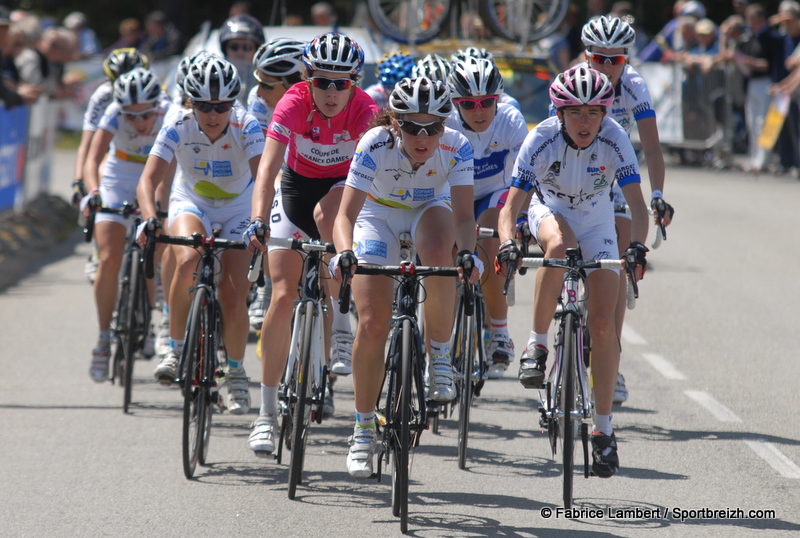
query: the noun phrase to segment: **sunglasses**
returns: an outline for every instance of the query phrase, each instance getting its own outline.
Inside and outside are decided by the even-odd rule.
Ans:
[[[599,53],[588,53],[591,62],[596,64],[605,65],[621,65],[627,62],[628,57],[626,54],[614,55],[607,55]]]
[[[217,103],[213,103],[196,101],[192,101],[192,104],[195,109],[201,111],[199,112],[208,113],[214,111],[219,114],[222,114],[230,111],[233,106],[233,101],[229,101]]]
[[[442,133],[445,128],[444,122],[443,120],[426,123],[417,123],[406,120],[399,120],[398,118],[397,123],[401,130],[410,135],[414,136],[418,136],[424,132],[428,136],[433,136]]]
[[[486,96],[488,97],[474,98],[464,98],[454,99],[454,102],[461,108],[465,110],[471,111],[477,108],[485,109],[489,109],[497,104],[498,96]]]
[[[147,120],[156,114],[157,109],[158,108],[154,107],[152,108],[137,112],[122,112],[125,119],[131,122],[135,121],[137,119]]]
[[[254,44],[248,43],[241,44],[237,43],[232,43],[227,46],[227,50],[233,52],[243,51],[244,52],[252,52],[255,48]]]
[[[349,90],[355,85],[354,81],[348,78],[335,79],[331,79],[323,77],[312,77],[308,79],[311,83],[313,87],[325,90],[328,90],[332,84],[337,91],[342,91]]]

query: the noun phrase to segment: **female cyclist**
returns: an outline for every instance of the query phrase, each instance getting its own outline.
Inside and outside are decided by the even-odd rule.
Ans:
[[[357,43],[344,34],[328,33],[317,37],[306,46],[303,59],[309,75],[307,81],[292,86],[276,106],[268,133],[253,195],[252,220],[243,239],[263,251],[266,247],[255,237],[258,230],[281,237],[316,238],[331,242],[333,226],[349,164],[359,140],[378,111],[374,101],[356,85],[364,63],[364,53]],[[269,262],[273,288],[272,297],[261,331],[271,337],[262,341],[262,400],[259,418],[255,421],[249,441],[250,448],[260,457],[274,451],[274,432],[277,425],[278,403],[278,387],[284,371],[290,342],[292,311],[302,270],[302,259],[293,251],[269,247]],[[352,337],[348,315],[342,314],[335,308],[333,323],[331,369],[335,375],[348,375],[351,370]],[[275,194],[274,181],[287,156],[279,192]]]
[[[659,219],[658,213],[654,213],[655,225],[669,226],[674,209],[662,199],[665,177],[665,169],[653,103],[644,80],[628,63],[630,49],[635,46],[636,34],[631,25],[620,18],[602,16],[588,22],[582,29],[582,41],[586,48],[586,66],[598,70],[608,77],[615,89],[614,101],[609,113],[625,130],[629,135],[636,124],[646,162],[652,195],[651,208],[655,211],[660,207],[664,218]],[[613,191],[618,243],[622,249],[631,240],[631,217],[623,192],[618,184]],[[620,339],[626,308],[627,278],[622,274],[620,280],[620,295],[617,303],[616,318],[617,335]],[[613,402],[622,403],[629,397],[623,376],[618,373]]]
[[[632,242],[626,252],[636,257],[638,278],[644,270],[646,248],[642,243],[647,237],[648,212],[641,193],[638,163],[634,150],[624,130],[605,113],[614,100],[614,89],[608,78],[600,72],[584,67],[577,67],[560,74],[550,86],[550,95],[556,114],[537,125],[526,138],[515,164],[511,189],[506,204],[500,213],[499,233],[502,244],[497,258],[502,267],[511,254],[519,255],[515,241],[516,219],[529,191],[533,190],[529,208],[529,225],[546,258],[565,257],[566,249],[580,246],[584,260],[618,258],[613,202],[610,195],[614,183],[621,185],[632,213]],[[589,327],[592,338],[592,371],[596,404],[595,427],[592,434],[593,470],[599,477],[611,477],[620,466],[611,421],[612,400],[620,353],[616,331],[614,314],[619,288],[619,270],[597,269],[587,271]],[[545,377],[548,331],[553,319],[562,284],[563,270],[549,268],[537,270],[534,299],[533,331],[521,360],[519,378],[523,386],[530,388],[542,387]]]
[[[501,74],[491,60],[468,56],[453,63],[453,70],[448,79],[453,102],[455,106],[447,121],[447,126],[464,134],[471,144],[474,154],[474,203],[475,217],[480,226],[497,228],[499,211],[505,203],[511,181],[511,174],[515,160],[528,131],[524,117],[515,107],[497,102],[504,88]],[[488,372],[489,378],[501,378],[514,356],[514,345],[508,334],[507,319],[508,307],[502,292],[504,278],[490,270],[483,286],[490,323],[491,338],[488,355],[489,365]],[[484,264],[491,262],[500,245],[498,239],[483,239],[481,243],[480,255]]]
[[[147,157],[166,114],[173,105],[167,99],[160,99],[161,91],[157,78],[151,71],[138,67],[116,79],[113,85],[113,102],[106,109],[92,138],[83,175],[89,192],[86,201],[98,191],[105,207],[118,208],[125,202],[133,203],[136,199],[136,188]],[[100,331],[97,346],[93,351],[90,373],[93,380],[100,382],[108,379],[111,335],[110,326],[118,290],[118,279],[126,235],[131,223],[131,217],[99,212],[95,217],[94,237],[99,249],[100,261],[94,282],[94,290]],[[87,215],[89,207],[83,207]],[[105,165],[100,167],[105,158]]]
[[[253,75],[258,84],[251,89],[247,100],[249,112],[258,119],[263,132],[266,136],[275,106],[291,86],[303,80],[305,75],[302,59],[305,43],[286,38],[277,38],[260,46],[253,57],[254,70]],[[249,318],[251,327],[260,331],[271,297],[272,284],[269,275],[267,256],[264,260],[265,285],[257,288],[256,295],[249,308]]]
[[[172,235],[189,236],[196,232],[206,236],[212,234],[211,223],[221,224],[221,238],[238,239],[248,224],[254,177],[263,151],[263,134],[256,119],[234,103],[241,86],[235,67],[227,61],[210,55],[192,64],[184,82],[184,88],[190,99],[191,108],[180,110],[167,119],[148,158],[138,191],[143,218],[155,220],[154,192],[174,164],[180,165],[181,174],[173,184],[169,210],[169,230]],[[250,256],[244,251],[226,250],[221,256],[222,265],[219,292],[223,321],[223,336],[227,353],[227,405],[232,414],[243,414],[249,410],[250,398],[243,363],[248,331],[246,299],[250,284],[246,277]],[[175,379],[190,306],[190,292],[200,255],[194,248],[171,246],[176,268],[170,288],[169,307],[171,349],[156,368],[154,375],[161,383],[172,383]],[[145,242],[144,232],[139,235],[140,244]]]
[[[404,78],[411,77],[413,69],[416,63],[413,57],[406,53],[397,51],[391,54],[387,54],[376,66],[376,75],[379,81],[364,90],[376,103],[381,110],[388,106],[389,97],[396,83]]]
[[[391,94],[389,108],[375,120],[375,126],[361,140],[351,165],[334,230],[337,259],[347,257],[352,264],[396,264],[399,260],[400,246],[399,233],[411,232],[417,253],[422,263],[434,266],[453,265],[452,245],[459,247],[458,260],[473,256],[476,242],[473,206],[473,151],[467,139],[457,131],[444,127],[452,108],[449,90],[444,83],[422,77],[400,81]],[[387,277],[359,276],[356,269],[352,289],[359,316],[353,355],[356,422],[347,461],[348,472],[355,478],[371,477],[376,443],[374,412],[384,375],[384,352],[392,310],[393,279]],[[430,339],[428,370],[429,396],[433,401],[448,402],[455,397],[449,345],[455,314],[456,282],[441,277],[432,279],[426,289],[425,327]],[[481,263],[476,258],[472,281],[479,277]],[[341,279],[341,269],[332,261],[336,279]]]

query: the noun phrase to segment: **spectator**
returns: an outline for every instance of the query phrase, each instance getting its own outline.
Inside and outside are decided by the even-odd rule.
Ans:
[[[649,41],[649,37],[642,25],[636,24],[636,19],[633,12],[634,8],[632,3],[627,1],[620,1],[613,3],[609,16],[619,18],[625,20],[635,29],[636,35],[636,41],[629,54],[633,57],[637,57]]]
[[[65,64],[74,58],[77,45],[77,39],[74,33],[62,27],[51,27],[44,31],[37,42],[33,55],[27,55],[23,58],[18,57],[16,63],[22,81],[42,87],[44,92],[53,98],[64,98],[72,94],[72,89],[64,80],[64,72]]]
[[[119,38],[111,46],[106,49],[106,54],[110,54],[113,50],[121,48],[140,48],[143,41],[143,36],[139,20],[135,18],[126,18],[119,23]]]
[[[23,104],[31,104],[37,100],[42,89],[35,86],[25,84],[21,84],[14,90],[5,84],[5,80],[0,80],[0,99],[7,109]],[[10,26],[11,23],[8,10],[4,6],[0,6],[0,50],[5,50]]]
[[[252,61],[257,48],[264,43],[263,27],[259,21],[250,15],[237,15],[226,20],[220,29],[219,34],[220,49],[225,59],[236,67],[242,87],[238,98],[244,107],[250,90],[257,82],[253,74]]]
[[[773,82],[778,83],[786,79],[789,74],[789,69],[797,60],[792,60],[792,56],[800,41],[800,4],[794,0],[784,0],[779,4],[778,13],[769,19],[771,24],[778,24],[780,28],[780,38],[783,43],[779,65],[776,66],[776,72],[773,76]],[[780,173],[791,171],[795,175],[800,167],[800,159],[798,143],[798,123],[800,119],[800,111],[797,101],[793,99],[790,103],[789,110],[777,143],[777,149],[780,159],[780,163],[777,170]]]
[[[744,13],[746,9],[749,4],[749,0],[733,0],[732,2],[734,14],[740,16],[744,20]]]
[[[733,152],[738,153],[747,153],[748,143],[748,137],[744,110],[748,71],[741,61],[741,43],[749,37],[743,16],[734,14],[730,16],[720,24],[720,50],[715,61],[718,65],[725,66],[728,79],[729,94],[733,118]]]
[[[79,11],[74,11],[65,17],[63,24],[68,29],[75,33],[78,41],[77,50],[77,54],[78,58],[86,58],[100,53],[101,49],[95,33],[88,25],[88,20],[85,14]]]
[[[145,20],[145,38],[141,46],[141,50],[153,61],[161,60],[178,53],[179,51],[180,34],[173,24],[169,21],[163,11],[154,11],[149,14]]]
[[[707,15],[703,4],[695,0],[677,0],[673,6],[673,19],[669,21],[648,45],[643,48],[639,55],[640,61],[669,61],[672,52],[687,49],[682,41],[682,37],[678,29],[680,24],[688,25],[687,20],[681,21],[682,17],[691,17],[693,23]]]
[[[21,28],[16,24],[12,23],[9,28],[7,37],[2,52],[3,66],[2,64],[3,79],[6,84],[12,83],[15,89],[21,82],[18,70],[15,63],[16,58],[27,48],[27,40],[25,35]]]
[[[694,29],[696,45],[688,50],[688,57],[685,62],[689,68],[695,67],[699,68],[701,72],[706,73],[710,70],[719,51],[718,29],[715,23],[709,19],[701,19],[695,23]]]
[[[331,27],[334,32],[338,31],[337,17],[334,8],[330,3],[323,1],[312,4],[311,11],[312,24],[316,26]]]

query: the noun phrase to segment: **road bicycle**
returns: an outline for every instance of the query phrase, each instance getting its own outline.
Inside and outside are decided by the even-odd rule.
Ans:
[[[372,19],[380,31],[389,38],[398,42],[418,44],[428,42],[441,34],[449,22],[460,14],[475,14],[477,5],[477,11],[485,24],[495,35],[510,41],[523,44],[537,41],[553,33],[564,19],[568,5],[568,0],[468,0],[460,2],[453,0],[368,0],[368,8]]]
[[[317,241],[304,241],[288,238],[271,238],[266,243],[305,253],[299,299],[294,305],[293,324],[289,354],[283,379],[279,389],[279,406],[282,419],[276,459],[281,463],[283,446],[290,451],[290,464],[288,490],[289,499],[295,499],[297,485],[301,485],[305,451],[309,428],[312,422],[321,424],[326,390],[329,380],[325,349],[324,324],[324,291],[321,281],[321,270],[324,254],[335,254],[334,244]],[[250,280],[255,281],[253,269],[262,267],[260,256],[254,256],[251,266]]]
[[[123,412],[128,414],[132,396],[132,376],[136,354],[144,355],[145,342],[151,330],[151,303],[142,266],[143,253],[135,240],[135,231],[142,219],[137,206],[125,201],[121,207],[105,207],[92,203],[91,216],[85,229],[85,240],[91,242],[93,232],[94,214],[99,213],[117,214],[127,218],[134,216],[126,238],[127,244],[124,250],[120,269],[117,299],[111,323],[112,338],[111,347],[112,364],[111,371],[111,382],[120,384],[123,389]]]
[[[380,275],[393,277],[398,283],[395,291],[388,350],[385,362],[385,374],[381,392],[386,394],[384,403],[377,401],[378,425],[381,441],[376,478],[381,482],[383,463],[391,466],[392,482],[392,515],[400,517],[401,532],[406,534],[408,527],[408,499],[409,475],[414,449],[418,446],[422,432],[428,428],[427,419],[428,405],[424,381],[425,361],[425,345],[420,330],[420,323],[417,317],[421,280],[431,276],[457,277],[457,267],[437,267],[416,265],[412,259],[395,266],[359,265],[356,271],[357,275]],[[349,267],[342,267],[343,283],[339,299],[342,312],[349,308],[350,284]]]
[[[171,236],[164,234],[153,237],[153,231],[148,231],[149,236],[145,250],[145,270],[147,278],[153,278],[153,252],[156,242],[191,247],[199,251],[201,256],[196,275],[196,284],[189,290],[193,295],[188,317],[184,348],[181,353],[176,381],[181,388],[184,401],[182,435],[182,456],[184,473],[187,479],[192,479],[198,463],[205,465],[207,460],[213,411],[212,405],[216,405],[220,412],[224,407],[218,388],[218,381],[224,375],[220,366],[220,357],[226,356],[222,332],[221,308],[217,296],[216,270],[219,254],[226,249],[245,249],[244,242],[219,238],[220,225],[213,224],[213,235],[207,236],[197,233],[187,236]]]
[[[626,269],[630,278],[633,268],[621,260],[582,260],[579,248],[569,248],[566,252],[566,258],[522,258],[521,266],[528,268],[550,267],[564,269],[563,285],[555,317],[558,327],[555,345],[555,361],[547,376],[543,398],[540,390],[541,404],[538,409],[540,425],[548,434],[552,454],[555,459],[560,453],[563,470],[563,500],[565,508],[571,508],[573,500],[574,454],[577,435],[583,448],[584,475],[587,479],[590,475],[589,428],[593,422],[594,406],[590,377],[588,371],[591,347],[587,321],[586,305],[585,270],[598,268],[613,269]],[[513,267],[507,274],[507,283],[514,271]],[[638,296],[635,279],[631,278],[634,284],[634,293]]]

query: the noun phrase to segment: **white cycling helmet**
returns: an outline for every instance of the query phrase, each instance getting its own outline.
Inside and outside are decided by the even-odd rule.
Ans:
[[[435,115],[444,118],[448,117],[452,109],[450,91],[445,83],[425,77],[405,78],[396,84],[389,98],[389,105],[392,111],[398,114],[409,114],[418,113]]]
[[[474,97],[490,95],[498,95],[504,92],[504,87],[502,77],[498,69],[491,60],[468,57],[464,60],[455,62],[451,73],[448,78],[448,84],[453,98],[462,97]]]
[[[587,48],[592,47],[596,47],[612,49],[617,48],[623,48],[627,49],[631,47],[635,44],[636,35],[635,31],[628,22],[616,17],[611,17],[601,16],[588,22],[583,26],[581,38],[583,43]]]
[[[614,102],[614,88],[609,79],[606,75],[596,70],[586,67],[580,66],[568,70],[558,75],[550,87],[549,92],[552,103],[556,109],[573,106],[590,105],[608,107]]]
[[[346,35],[334,32],[330,32],[316,37],[308,43],[304,51],[303,60],[309,70],[316,70],[336,72],[351,75],[356,75],[362,70],[364,62],[364,52],[355,41]]]
[[[157,78],[153,72],[140,66],[122,75],[113,82],[113,93],[115,102],[123,106],[152,102],[157,101],[161,93],[161,89]]]
[[[199,101],[234,101],[241,91],[241,83],[235,66],[228,61],[215,56],[209,56],[192,63],[183,83],[184,91],[191,99]]]
[[[285,77],[302,70],[303,66],[302,58],[306,43],[287,38],[273,39],[259,47],[253,58],[253,64],[256,69],[270,76],[277,77]]]
[[[485,59],[493,61],[494,58],[492,53],[483,48],[479,48],[474,46],[470,46],[463,49],[459,49],[451,55],[451,61],[454,63],[458,61],[462,61],[468,58],[473,57],[471,58]]]
[[[183,85],[190,68],[193,63],[205,57],[214,56],[212,53],[204,50],[183,58],[179,63],[176,75],[176,86],[183,92]]]
[[[412,77],[426,77],[433,80],[446,81],[452,70],[452,65],[446,58],[434,53],[427,55],[418,61],[412,72]]]

